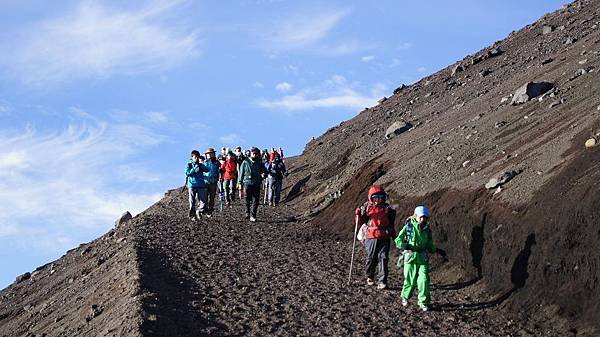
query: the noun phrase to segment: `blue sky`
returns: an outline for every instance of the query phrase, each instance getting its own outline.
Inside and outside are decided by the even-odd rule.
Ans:
[[[211,1],[81,1],[3,0],[0,4],[0,244],[0,288],[10,284],[16,276],[61,256],[66,250],[93,239],[107,231],[125,209],[138,213],[159,199],[166,190],[183,185],[183,168],[191,150],[236,145],[265,147],[282,146],[288,155],[300,153],[308,140],[388,95],[402,83],[409,84],[502,38],[566,2],[553,0],[453,1],[303,1],[269,0]]]

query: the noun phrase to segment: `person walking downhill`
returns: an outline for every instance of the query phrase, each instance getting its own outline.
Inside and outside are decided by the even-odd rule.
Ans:
[[[237,166],[237,170],[239,173],[241,165],[246,158],[240,146],[237,146],[234,153],[236,157]],[[237,185],[240,200],[242,200],[244,195],[243,186],[239,184]]]
[[[208,207],[205,213],[207,217],[211,217],[213,210],[214,212],[215,200],[216,196],[220,169],[221,165],[215,156],[215,150],[212,148],[208,148],[205,153],[207,157],[204,164],[208,170],[204,174],[204,179],[206,186],[207,191]]]
[[[260,150],[255,147],[251,149],[250,158],[246,158],[240,167],[238,178],[238,183],[244,187],[245,193],[245,197],[246,213],[245,218],[250,219],[251,223],[256,221],[257,212],[260,199],[260,191],[262,179],[267,173],[266,169],[262,162]]]
[[[268,172],[268,168],[271,162],[270,156],[267,149],[264,149],[261,154],[263,165]],[[264,178],[263,183],[263,187],[264,191],[263,202],[264,205],[267,205],[269,197],[269,184],[268,186],[269,180]]]
[[[394,223],[396,216],[396,212],[386,201],[387,195],[381,185],[373,185],[368,192],[368,200],[360,207],[356,209],[356,214],[359,218],[360,222],[367,225],[366,237],[364,243],[367,252],[366,261],[366,265],[367,285],[375,285],[375,272],[378,272],[377,289],[383,289],[387,288],[388,269],[389,251],[391,243],[391,239],[395,237]]]
[[[429,259],[428,253],[432,253],[436,252],[436,247],[433,242],[431,230],[429,226],[430,212],[428,208],[423,206],[419,206],[415,208],[414,215],[408,218],[404,226],[395,240],[395,244],[399,249],[403,250],[402,256],[404,263],[404,282],[401,294],[402,305],[406,307],[415,287],[418,289],[418,305],[422,311],[428,311],[431,299],[430,294]],[[439,249],[439,253],[445,258],[445,252]]]
[[[268,204],[271,206],[276,206],[279,204],[280,200],[282,185],[284,175],[287,175],[285,164],[281,160],[277,152],[273,161],[269,163],[267,168],[268,174]]]
[[[223,173],[223,184],[225,193],[225,197],[227,205],[231,207],[231,203],[235,201],[237,180],[238,172],[236,159],[234,153],[230,151],[227,155],[224,163],[222,164],[221,169]]]
[[[188,217],[194,221],[200,217],[206,206],[207,192],[205,183],[203,173],[209,171],[202,162],[202,158],[198,150],[193,150],[191,153],[191,158],[187,165],[186,172],[186,185],[188,188],[189,210]],[[199,202],[198,208],[196,208],[196,202],[197,198]]]

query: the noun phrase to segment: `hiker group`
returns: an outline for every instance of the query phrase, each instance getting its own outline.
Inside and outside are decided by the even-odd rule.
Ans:
[[[283,178],[287,175],[282,149],[261,150],[255,147],[243,152],[239,146],[233,151],[223,147],[218,157],[214,148],[208,148],[203,156],[196,150],[192,151],[186,170],[186,183],[189,193],[189,218],[194,221],[203,216],[209,217],[213,214],[217,197],[219,201],[219,208],[231,207],[238,198],[245,201],[245,218],[253,222],[257,221],[257,212],[261,199],[261,189],[264,188],[263,205],[276,206],[280,203]],[[404,268],[404,282],[401,293],[402,306],[406,306],[416,288],[418,292],[418,304],[422,311],[429,310],[430,300],[429,254],[438,252],[445,258],[445,252],[434,245],[430,227],[430,210],[424,206],[416,207],[413,215],[406,219],[398,234],[395,229],[396,211],[386,202],[387,194],[381,186],[375,185],[370,188],[367,201],[355,210],[356,220],[355,237],[363,243],[366,251],[365,273],[367,278],[366,283],[370,286],[377,285],[377,289],[386,289],[388,280],[388,262],[392,239],[395,245],[402,253],[397,265]],[[351,278],[354,249],[354,244],[350,270]],[[359,231],[358,224],[362,224]]]
[[[387,195],[381,186],[375,185],[369,189],[367,202],[356,209],[356,236],[363,244],[366,250],[366,259],[365,270],[367,279],[366,283],[370,286],[377,284],[378,290],[387,288],[389,253],[392,240],[397,248],[402,252],[398,262],[398,267],[404,267],[404,281],[401,293],[402,305],[406,307],[415,289],[418,289],[418,303],[421,310],[429,311],[430,301],[429,254],[437,252],[445,258],[446,253],[434,245],[431,230],[429,226],[430,210],[424,206],[416,207],[413,214],[406,221],[397,235],[394,225],[396,218],[396,212],[386,201]],[[358,224],[362,224],[359,231]]]
[[[195,220],[204,216],[210,219],[215,209],[216,198],[218,198],[220,211],[225,207],[231,207],[238,198],[245,201],[245,218],[255,223],[261,196],[261,189],[264,185],[264,191],[263,204],[277,207],[281,199],[282,182],[287,173],[283,158],[283,148],[262,151],[255,147],[245,151],[239,146],[233,151],[227,148],[222,148],[218,157],[214,148],[208,148],[205,152],[205,156],[201,155],[199,151],[193,150],[186,169],[186,184],[189,195],[189,219]]]

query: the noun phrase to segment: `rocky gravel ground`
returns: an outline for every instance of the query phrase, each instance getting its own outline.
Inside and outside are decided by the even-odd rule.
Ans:
[[[432,270],[434,307],[432,311],[425,313],[418,310],[415,298],[407,309],[400,305],[399,289],[402,283],[401,272],[394,267],[398,254],[394,251],[390,264],[391,274],[388,290],[380,290],[366,285],[362,272],[363,250],[358,246],[352,282],[347,283],[352,242],[335,240],[308,223],[296,221],[293,212],[285,207],[260,207],[257,223],[251,223],[242,218],[242,206],[238,204],[210,218],[194,222],[186,219],[185,191],[173,191],[170,197],[146,212],[144,220],[137,229],[140,236],[137,242],[140,259],[144,317],[143,334],[148,336],[249,335],[322,335],[345,336],[349,335],[432,336],[531,336],[541,334],[560,335],[547,327],[533,326],[504,317],[493,298],[486,302],[485,291],[479,282],[460,282],[460,272],[452,263],[434,259]]]

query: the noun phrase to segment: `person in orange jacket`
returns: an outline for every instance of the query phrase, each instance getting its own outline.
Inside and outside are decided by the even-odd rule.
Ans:
[[[366,236],[364,243],[367,252],[366,261],[366,265],[367,285],[375,285],[375,272],[378,272],[377,286],[379,290],[387,288],[388,269],[389,251],[391,243],[391,239],[395,237],[394,223],[396,216],[396,212],[386,201],[387,195],[381,185],[374,185],[369,189],[368,196],[368,200],[360,207],[356,209],[356,214],[359,218],[360,222],[367,225]]]

